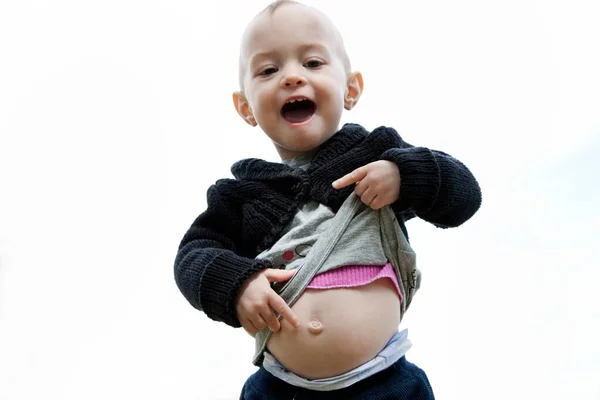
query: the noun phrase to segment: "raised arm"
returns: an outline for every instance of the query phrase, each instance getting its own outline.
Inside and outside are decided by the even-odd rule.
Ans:
[[[402,140],[402,146],[390,149],[382,154],[380,159],[392,161],[398,166],[401,179],[399,199],[391,205],[395,212],[413,214],[439,227],[445,228],[459,226],[473,216],[481,204],[481,190],[474,176],[464,164],[446,153],[422,147],[414,147]]]

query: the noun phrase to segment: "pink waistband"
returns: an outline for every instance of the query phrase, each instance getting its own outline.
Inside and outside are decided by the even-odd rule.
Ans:
[[[385,278],[391,279],[401,299],[402,295],[396,275],[392,265],[388,262],[385,266],[375,265],[353,265],[345,266],[316,275],[306,287],[310,289],[320,289],[343,288],[363,286],[373,282],[378,279]]]

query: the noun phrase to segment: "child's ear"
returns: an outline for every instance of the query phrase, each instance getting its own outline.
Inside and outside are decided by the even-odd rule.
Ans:
[[[237,112],[244,121],[253,127],[257,125],[257,123],[254,117],[251,109],[246,99],[244,94],[241,92],[234,92],[232,96],[235,108]]]
[[[362,93],[364,85],[362,75],[360,72],[353,72],[348,79],[347,87],[346,92],[344,98],[344,105],[345,109],[350,110],[355,106],[359,99]]]

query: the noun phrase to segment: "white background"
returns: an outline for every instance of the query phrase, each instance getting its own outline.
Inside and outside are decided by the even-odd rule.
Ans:
[[[206,188],[217,179],[230,176],[229,166],[242,157],[261,157],[277,162],[276,152],[260,130],[250,128],[235,114],[230,95],[237,87],[237,55],[240,35],[250,18],[267,5],[267,1],[186,1],[182,0],[32,1],[0,1],[0,399],[236,399],[252,367],[253,340],[242,331],[212,321],[189,305],[175,287],[172,269],[178,243],[193,219],[205,208]],[[305,1],[328,13],[343,34],[354,68],[363,72],[366,88],[358,107],[343,118],[372,129],[380,125],[394,126],[409,143],[446,151],[469,165],[483,189],[483,206],[474,218],[456,230],[440,230],[416,219],[407,224],[423,275],[423,285],[404,322],[415,345],[407,357],[427,371],[438,399],[600,399],[600,316],[598,244],[600,237],[600,156],[600,3],[576,0],[434,1]]]

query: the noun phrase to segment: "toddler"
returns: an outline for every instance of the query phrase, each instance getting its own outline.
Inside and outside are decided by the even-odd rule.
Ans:
[[[195,220],[181,242],[175,263],[175,279],[182,293],[193,306],[215,320],[244,329],[256,338],[256,353],[253,361],[259,368],[243,386],[240,399],[433,399],[433,392],[424,372],[404,357],[411,345],[405,330],[398,332],[399,323],[421,281],[404,222],[416,216],[441,228],[456,227],[470,218],[480,207],[481,193],[475,178],[461,162],[442,152],[408,144],[391,128],[382,126],[369,133],[356,123],[339,126],[343,109],[352,110],[364,91],[362,74],[353,71],[340,34],[324,13],[291,0],[275,1],[250,22],[243,36],[240,53],[240,91],[233,94],[234,109],[247,124],[259,127],[270,138],[283,162],[277,164],[258,159],[240,160],[232,166],[233,179],[221,179],[208,189],[208,208]]]

